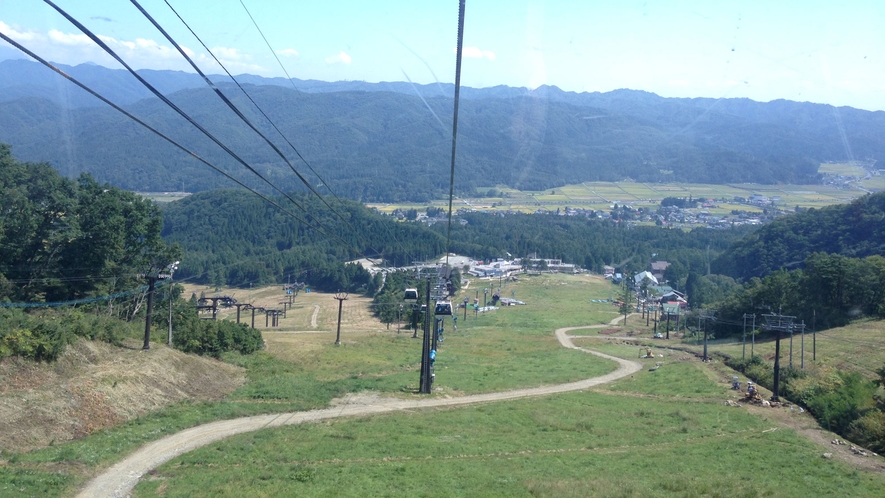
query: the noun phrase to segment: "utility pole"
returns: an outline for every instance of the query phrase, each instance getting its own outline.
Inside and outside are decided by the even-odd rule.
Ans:
[[[706,316],[703,316],[704,320],[704,324],[703,347],[703,361],[706,362],[708,361],[708,339],[706,323]],[[699,318],[700,320],[700,315]]]
[[[755,335],[756,332],[755,327],[755,312],[752,316],[752,320],[751,341],[751,359],[754,355]]]
[[[813,361],[816,362],[816,310],[817,309],[813,310],[813,322],[812,326],[813,338]]]
[[[338,317],[337,331],[335,344],[340,346],[340,330],[342,310],[343,301],[348,299],[348,294],[346,293],[342,294],[339,292],[335,294],[334,299],[338,300],[339,304]]]
[[[708,354],[708,328],[706,325],[708,319],[713,319],[715,316],[716,310],[712,310],[707,314],[699,315],[699,323],[702,317],[704,321],[704,357],[703,361],[710,361]]]
[[[793,366],[793,327],[791,326],[789,330],[790,335],[789,348],[789,366],[792,370]]]
[[[746,338],[747,315],[745,312],[743,315],[743,330],[742,351],[742,360],[745,360]]]

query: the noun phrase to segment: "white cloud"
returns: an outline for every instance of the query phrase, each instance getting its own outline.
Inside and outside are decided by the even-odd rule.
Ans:
[[[353,58],[342,50],[339,54],[329,57],[325,59],[326,63],[331,64],[337,63],[350,64]]]
[[[39,34],[35,32],[31,31],[23,32],[25,31],[19,31],[1,21],[0,22],[0,29],[3,33],[19,42],[29,41],[33,40],[39,36]]]
[[[72,46],[75,45],[92,45],[93,43],[87,35],[83,34],[64,33],[57,30],[53,29],[49,31],[49,37],[51,41],[64,45]]]
[[[464,46],[463,49],[462,56],[467,58],[471,58],[486,59],[492,61],[496,60],[496,56],[494,52],[487,50],[483,50],[477,47],[473,46]],[[452,52],[457,54],[457,47]]]
[[[297,57],[299,54],[297,50],[289,48],[285,49],[279,50],[275,53],[282,55],[286,57]]]
[[[226,47],[216,46],[211,49],[214,54],[220,59],[235,61],[243,60],[247,58],[242,52],[235,48],[230,48]]]

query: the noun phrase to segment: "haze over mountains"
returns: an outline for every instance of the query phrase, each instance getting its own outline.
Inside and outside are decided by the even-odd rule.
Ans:
[[[460,115],[456,191],[465,195],[501,184],[523,189],[545,189],[570,183],[632,179],[644,182],[753,183],[814,183],[820,162],[856,160],[873,161],[885,156],[885,113],[786,101],[763,103],[742,99],[672,99],[634,90],[578,94],[547,86],[533,90],[501,86],[481,89],[463,88]],[[447,192],[453,85],[398,83],[293,81],[297,91],[284,79],[242,75],[238,79],[336,194],[363,201],[427,200]],[[133,190],[204,190],[233,184],[37,63],[24,60],[0,61],[0,142],[12,144],[14,156],[26,161],[47,161],[68,177],[89,171],[99,180]],[[172,71],[142,71],[147,79],[282,189],[303,189],[289,167],[227,109],[197,75]],[[244,169],[158,100],[125,71],[87,64],[62,69],[225,170],[259,188]],[[236,87],[217,76],[220,88],[292,158],[297,158]],[[316,185],[321,183],[301,161],[292,164]]]

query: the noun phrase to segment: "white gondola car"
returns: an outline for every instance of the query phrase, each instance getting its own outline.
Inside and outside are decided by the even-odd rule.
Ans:
[[[418,298],[418,292],[416,288],[406,288],[404,295],[404,301],[409,302],[417,302]]]
[[[440,316],[449,316],[453,315],[451,303],[447,302],[437,302],[435,309],[435,315]]]

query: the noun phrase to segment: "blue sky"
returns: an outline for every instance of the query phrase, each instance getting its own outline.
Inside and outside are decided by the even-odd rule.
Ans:
[[[461,83],[473,87],[554,85],[569,91],[608,91],[620,88],[645,90],[667,97],[746,97],[761,101],[784,99],[844,105],[873,110],[885,110],[885,1],[664,1],[468,0],[465,21],[465,56]],[[444,82],[453,82],[457,15],[457,0],[293,1],[243,0],[291,76],[301,79],[387,81]],[[232,72],[283,77],[283,72],[238,0],[168,0]],[[120,55],[137,68],[188,70],[185,62],[128,0],[55,1],[119,51]],[[74,27],[41,0],[0,0],[0,30],[48,59],[67,64],[88,62],[118,67]],[[181,44],[192,51],[206,73],[222,72],[161,0],[139,0]],[[0,41],[0,59],[22,57]]]

